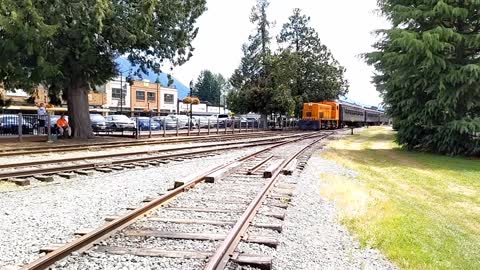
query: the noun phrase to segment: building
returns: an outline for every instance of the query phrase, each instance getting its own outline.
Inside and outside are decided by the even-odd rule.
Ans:
[[[176,102],[178,99],[178,93],[177,89],[164,88],[159,84],[155,83],[151,83],[148,81],[134,81],[131,83],[130,90],[131,114],[136,115],[149,114],[164,115],[172,113],[177,113],[177,106]]]
[[[108,82],[104,85],[96,88],[100,92],[104,92],[106,97],[106,101],[104,107],[104,108],[108,109],[112,113],[124,113],[126,112],[130,113],[131,109],[131,97],[130,84],[127,82],[125,77],[118,77]]]
[[[197,105],[192,105],[192,110],[193,114],[202,115],[226,114],[229,114],[230,112],[229,110],[223,107],[214,106],[210,106],[206,104],[202,103]],[[179,112],[185,114],[190,112],[190,104],[185,104],[181,101],[179,101]]]

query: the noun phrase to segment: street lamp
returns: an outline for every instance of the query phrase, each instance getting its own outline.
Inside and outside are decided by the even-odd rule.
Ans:
[[[160,116],[160,93],[159,88],[161,80],[160,82],[160,76],[158,75],[157,74],[157,78],[155,82],[156,83],[157,91],[157,116]]]
[[[124,87],[126,91],[127,86],[123,84],[123,74],[127,72],[131,73],[131,69],[128,70],[120,71],[119,70],[120,76],[120,86],[121,90],[120,97],[120,114],[123,114],[123,100],[124,94],[123,96]],[[118,110],[118,105],[117,108]]]
[[[194,85],[193,81],[194,80],[190,81],[189,88],[190,86],[190,97],[192,100],[193,96],[193,89]],[[193,117],[192,104],[194,102],[191,102],[190,105],[190,118],[192,118]]]

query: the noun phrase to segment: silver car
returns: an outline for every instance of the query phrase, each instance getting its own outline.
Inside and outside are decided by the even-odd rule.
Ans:
[[[127,116],[123,115],[112,115],[106,117],[105,121],[107,128],[113,129],[116,130],[120,129],[121,130],[131,130],[135,129],[135,122],[128,118]]]
[[[163,129],[165,125],[165,130],[166,129],[176,129],[177,127],[177,120],[169,116],[165,116],[167,117],[153,117],[152,119],[160,124],[161,129]],[[179,124],[180,126],[180,121]]]
[[[188,116],[184,115],[168,115],[175,121],[177,121],[178,118],[178,124],[180,129],[187,128],[188,128],[189,118]]]

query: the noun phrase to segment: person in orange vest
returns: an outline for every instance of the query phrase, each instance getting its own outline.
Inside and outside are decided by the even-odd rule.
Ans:
[[[56,122],[59,132],[60,136],[63,136],[65,131],[67,132],[69,138],[71,138],[71,132],[72,134],[71,128],[69,125],[68,121],[66,120],[64,115],[63,115],[57,120],[57,124]]]

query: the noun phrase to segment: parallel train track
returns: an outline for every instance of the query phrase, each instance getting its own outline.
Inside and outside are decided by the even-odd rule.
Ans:
[[[254,153],[227,164],[215,167],[183,181],[183,184],[158,198],[151,199],[143,206],[133,209],[125,215],[113,218],[103,226],[85,234],[76,240],[55,250],[24,267],[29,270],[46,269],[63,259],[70,256],[73,264],[75,260],[89,260],[90,253],[102,253],[122,255],[128,254],[139,256],[201,260],[203,269],[224,269],[232,262],[266,268],[271,264],[271,258],[265,256],[242,254],[238,249],[240,242],[276,245],[276,238],[251,235],[248,231],[254,228],[272,229],[278,230],[279,226],[259,223],[254,221],[259,214],[272,217],[281,218],[281,214],[269,214],[261,208],[271,209],[283,203],[289,195],[281,192],[282,188],[278,184],[282,172],[291,172],[296,168],[297,160],[305,151],[334,132],[311,134],[276,142]],[[129,239],[133,237],[150,237],[175,240],[188,239],[213,242],[216,248],[210,252],[194,250],[166,250],[138,247],[121,248],[114,242],[123,237]],[[195,224],[213,226],[220,225],[228,229],[222,234],[212,233],[161,231],[147,225],[152,222],[171,224],[185,224],[193,228]],[[226,213],[238,216],[235,220],[201,220],[165,218],[169,211],[188,211]],[[199,203],[199,208],[181,209],[182,202],[191,202],[195,200]],[[213,202],[222,205],[230,204],[235,205],[224,210],[208,208]],[[283,148],[297,143],[301,146],[293,149]],[[75,252],[76,256],[71,256]]]
[[[221,151],[251,147],[273,144],[283,140],[287,140],[301,136],[300,134],[293,134],[285,136],[281,136],[267,137],[245,141],[222,142],[218,142],[200,145],[166,148],[168,149],[117,153],[113,154],[84,156],[72,158],[67,158],[26,162],[19,163],[3,164],[0,165],[0,179],[9,179],[21,177],[31,177],[52,174],[78,172],[85,170],[100,169],[117,166],[124,165],[128,167],[134,164],[145,162],[162,162],[162,160],[188,156],[192,156]]]
[[[108,142],[85,144],[62,145],[34,147],[12,148],[0,149],[0,157],[6,157],[23,155],[42,154],[47,153],[70,152],[90,150],[99,150],[126,147],[167,144],[184,143],[193,142],[214,141],[221,141],[233,139],[270,136],[276,133],[270,132],[251,132],[247,133],[232,134],[220,135],[214,135],[190,137],[174,138],[150,139],[143,139],[132,141],[126,141]]]

